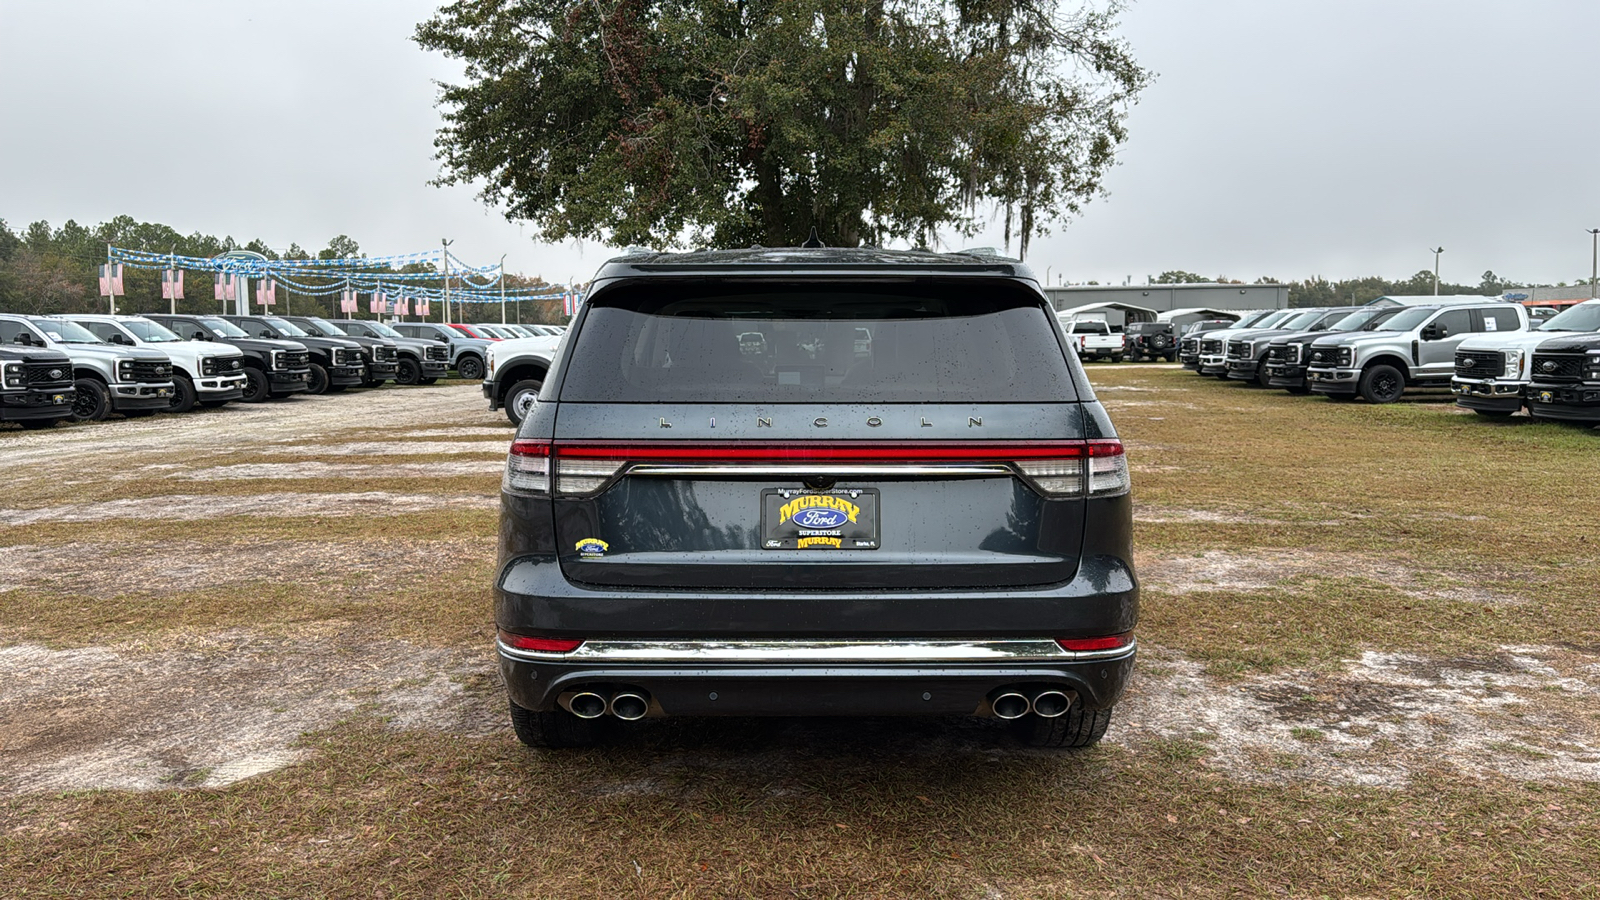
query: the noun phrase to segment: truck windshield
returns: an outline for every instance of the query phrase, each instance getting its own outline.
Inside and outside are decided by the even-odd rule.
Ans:
[[[309,336],[306,331],[293,323],[280,318],[272,317],[264,320],[278,331],[290,336]]]
[[[1292,317],[1273,327],[1293,331],[1310,327],[1322,317],[1325,313],[1321,311],[1310,311]]]
[[[1237,330],[1256,326],[1256,323],[1260,322],[1273,313],[1270,311],[1264,311],[1257,314],[1253,314],[1240,319],[1227,326],[1223,330]]]
[[[183,342],[182,338],[168,329],[152,321],[135,319],[120,321],[120,325],[129,332],[142,341],[150,343],[177,342]]]
[[[385,337],[398,338],[404,338],[402,334],[387,324],[376,321],[364,321],[362,324],[376,333]]]
[[[348,336],[346,332],[329,322],[318,317],[305,317],[304,321],[308,322],[319,336],[328,337],[341,337]]]
[[[1377,331],[1411,331],[1437,312],[1437,308],[1431,307],[1413,307],[1402,311],[1373,329]]]
[[[1389,309],[1367,309],[1363,308],[1347,315],[1328,326],[1328,330],[1343,331],[1368,330],[1375,325],[1394,314],[1397,310]]]
[[[34,323],[47,337],[56,342],[70,344],[102,344],[107,342],[101,340],[87,329],[73,322],[51,320],[49,321],[38,321]]]
[[[243,338],[250,337],[247,333],[230,322],[219,318],[211,317],[206,317],[199,320],[201,324],[210,329],[217,337],[232,338]]]
[[[1544,332],[1556,331],[1569,332],[1589,332],[1600,331],[1600,303],[1585,302],[1567,309],[1544,323],[1536,330]]]

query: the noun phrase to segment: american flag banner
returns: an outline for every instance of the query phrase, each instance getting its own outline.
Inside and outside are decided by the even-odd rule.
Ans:
[[[99,266],[99,284],[101,296],[117,296],[124,295],[122,276],[122,265],[118,263],[109,263]]]
[[[374,293],[369,296],[369,312],[380,315],[383,311],[383,306],[380,294]]]
[[[416,303],[414,314],[421,316],[428,316],[430,308],[428,298],[424,297],[418,297]]]
[[[402,316],[409,315],[410,298],[402,294],[396,299],[394,307],[393,314],[397,316]]]
[[[226,299],[225,275],[217,272],[214,276],[214,299],[221,301]]]
[[[167,269],[162,272],[162,299],[174,300],[179,299],[184,299],[183,288],[183,269]]]
[[[258,305],[265,307],[275,305],[275,282],[271,279],[261,279],[256,286],[256,301]]]
[[[224,299],[230,301],[236,300],[238,288],[237,276],[231,273],[227,273],[224,277]]]
[[[345,290],[340,292],[340,300],[339,307],[341,312],[346,313],[354,313],[358,311],[357,300],[353,291]]]

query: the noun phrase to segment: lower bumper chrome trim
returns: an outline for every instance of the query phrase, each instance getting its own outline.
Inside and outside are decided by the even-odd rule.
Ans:
[[[519,650],[497,639],[496,644],[502,657],[529,662],[758,663],[882,663],[1055,661],[1060,662],[1097,661],[1127,657],[1136,651],[1137,641],[1107,650],[1068,651],[1049,638],[988,640],[864,640],[590,641],[567,653]]]

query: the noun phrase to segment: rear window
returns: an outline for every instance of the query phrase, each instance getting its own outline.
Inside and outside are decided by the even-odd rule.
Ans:
[[[559,399],[580,402],[1052,402],[1077,400],[1067,363],[1042,299],[1025,291],[966,284],[959,290],[943,290],[927,284],[827,290],[813,287],[777,286],[763,290],[654,285],[606,292],[595,298],[572,348]]]

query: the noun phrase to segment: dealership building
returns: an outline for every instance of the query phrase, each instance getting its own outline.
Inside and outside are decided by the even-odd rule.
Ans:
[[[1249,310],[1286,308],[1289,304],[1288,286],[1280,284],[1235,284],[1195,283],[1134,286],[1110,286],[1088,285],[1048,286],[1043,289],[1057,311],[1101,303],[1115,303],[1144,308],[1158,313],[1179,309],[1207,308],[1221,310]]]

